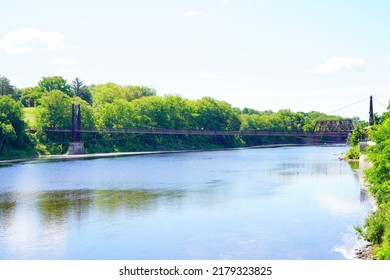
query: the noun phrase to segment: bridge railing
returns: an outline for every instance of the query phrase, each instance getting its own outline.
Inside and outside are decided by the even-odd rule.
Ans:
[[[105,128],[103,129],[84,129],[76,130],[77,132],[86,133],[109,133],[130,134],[134,134],[173,135],[209,135],[228,136],[232,135],[245,136],[282,136],[289,137],[293,136],[298,137],[347,137],[352,131],[317,131],[312,132],[296,131],[283,131],[261,130],[184,130],[148,128],[137,128],[123,129]],[[42,131],[47,132],[60,132],[69,133],[73,131],[69,129],[51,128],[47,128]]]

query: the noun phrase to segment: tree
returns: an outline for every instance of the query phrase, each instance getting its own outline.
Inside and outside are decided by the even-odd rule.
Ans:
[[[3,95],[13,95],[14,91],[14,87],[10,84],[10,82],[6,77],[2,76],[0,76],[0,94]]]
[[[11,96],[4,96],[0,95],[0,152],[5,143],[11,146],[18,147],[23,146],[24,142],[26,136],[24,131],[25,127],[25,124],[23,120],[22,108],[21,104],[13,100]]]
[[[76,77],[72,82],[71,88],[74,96],[77,96],[84,100],[89,104],[92,104],[92,95],[91,91],[88,86],[85,85],[83,81]]]
[[[58,90],[71,97],[73,96],[73,91],[72,93],[71,87],[63,77],[59,76],[52,76],[50,77],[43,77],[38,83],[39,88],[46,92],[50,92],[56,90]]]
[[[38,107],[37,122],[39,128],[69,128],[71,121],[71,112],[72,98],[71,98],[60,90],[54,90],[45,94],[41,99],[41,105]]]
[[[98,107],[106,103],[113,103],[115,100],[122,99],[126,100],[126,95],[128,94],[128,90],[126,88],[115,83],[105,83],[107,84],[102,84],[96,85],[91,87],[92,95],[92,99],[94,107]]]
[[[144,97],[152,96],[156,96],[156,91],[153,89],[148,87],[142,86],[132,85],[130,85],[126,87],[127,89],[129,94],[128,95],[126,98],[127,101],[131,101],[135,99],[138,99]]]
[[[72,98],[61,91],[56,90],[43,94],[40,105],[37,109],[37,119],[38,137],[41,143],[45,143],[50,153],[63,153],[67,150],[67,145],[62,145],[70,141],[70,137],[69,133],[49,133],[51,132],[44,133],[44,128],[55,128],[70,129],[71,125],[72,112],[71,110],[72,104],[79,105],[80,103],[82,119],[82,127],[94,129],[94,116],[92,107],[87,104],[87,102],[78,97]],[[91,140],[89,138],[85,140]]]
[[[43,90],[39,87],[38,86],[34,87],[29,87],[21,89],[21,96],[20,100],[24,107],[35,107],[39,105],[40,105],[40,98],[41,98],[43,94]]]
[[[361,122],[357,124],[352,132],[350,137],[349,139],[349,143],[351,146],[355,146],[359,144],[360,141],[367,138],[367,132],[365,128],[368,126],[368,122]]]
[[[0,76],[0,95],[8,95],[12,96],[13,99],[17,101],[19,100],[21,95],[21,91],[12,85],[11,84],[9,80],[4,76]]]
[[[363,227],[357,227],[358,232],[368,241],[374,244],[375,248],[375,252],[378,259],[390,259],[390,181],[390,117],[381,124],[372,126],[369,131],[369,139],[376,142],[376,144],[367,148],[367,155],[373,166],[366,171],[366,178],[371,184],[369,190],[371,194],[376,200],[377,210],[368,216]]]
[[[218,101],[213,98],[209,97],[204,97],[197,101],[196,104],[197,124],[199,129],[214,130],[239,130],[241,123],[239,116],[237,111],[233,109],[231,105],[223,101]]]

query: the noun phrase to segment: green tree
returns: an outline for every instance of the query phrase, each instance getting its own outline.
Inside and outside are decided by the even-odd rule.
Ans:
[[[127,101],[131,101],[135,99],[138,99],[144,97],[152,96],[156,96],[156,91],[153,89],[148,87],[142,86],[132,85],[130,85],[126,87],[128,91],[126,98]]]
[[[366,139],[367,137],[367,132],[366,130],[368,126],[368,122],[361,122],[356,125],[354,130],[353,130],[349,139],[349,143],[351,146],[355,146],[359,144],[360,141]]]
[[[34,107],[39,105],[40,103],[40,98],[41,98],[43,94],[43,90],[39,87],[38,86],[34,87],[29,87],[21,89],[21,96],[20,100],[24,107]]]
[[[70,142],[70,133],[62,133],[44,132],[45,128],[51,128],[70,129],[72,116],[71,111],[72,104],[79,105],[80,103],[82,119],[82,128],[95,128],[94,119],[94,115],[92,107],[85,101],[78,97],[72,98],[61,91],[56,90],[43,94],[40,105],[37,109],[37,119],[38,137],[41,143],[45,143],[49,152],[52,153],[62,153],[66,152],[67,146],[66,144]],[[87,141],[91,140],[92,135],[82,137]]]
[[[4,76],[0,76],[0,95],[13,95],[14,91],[14,87],[11,85],[9,80]]]
[[[120,99],[126,100],[126,97],[128,93],[128,91],[126,88],[115,83],[105,83],[107,84],[102,84],[96,85],[91,87],[92,95],[92,99],[94,107],[98,107],[106,103],[112,103],[117,100]]]
[[[11,84],[9,80],[4,76],[0,76],[0,95],[8,95],[12,96],[13,99],[17,101],[19,100],[21,95],[21,91],[12,85]]]
[[[88,104],[92,104],[92,94],[90,88],[84,84],[84,82],[80,80],[80,79],[76,77],[72,82],[71,88],[74,96],[80,97],[81,99],[85,100]]]
[[[241,123],[238,111],[234,109],[231,105],[223,101],[218,101],[213,98],[209,97],[204,97],[195,103],[196,105],[197,125],[198,129],[213,130],[239,130]]]
[[[49,77],[44,77],[38,82],[38,86],[43,90],[41,91],[49,92],[53,91],[58,90],[71,97],[73,96],[73,91],[72,93],[71,87],[63,77],[59,76],[53,76]]]
[[[26,138],[25,131],[24,133],[25,125],[23,118],[22,108],[21,104],[12,99],[12,97],[7,95],[7,96],[0,95],[0,153],[2,148],[6,145],[13,147],[21,147],[25,144]]]
[[[374,244],[376,254],[378,259],[390,259],[390,173],[390,118],[385,118],[381,124],[371,126],[369,130],[369,139],[375,142],[376,144],[367,148],[367,155],[373,166],[366,171],[366,178],[371,184],[369,191],[376,200],[377,210],[371,214],[367,218],[363,227],[357,227],[358,231],[365,239]]]
[[[106,103],[100,106],[97,113],[96,119],[96,123],[97,127],[102,128],[133,128],[135,125],[135,120],[134,122],[135,117],[133,108],[129,102],[124,101],[120,100],[116,100],[115,102],[111,103]]]
[[[38,107],[37,122],[39,128],[70,128],[71,118],[71,112],[72,98],[67,95],[59,90],[53,90],[43,95],[41,101],[41,105]]]

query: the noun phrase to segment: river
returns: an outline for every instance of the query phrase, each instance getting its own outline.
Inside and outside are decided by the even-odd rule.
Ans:
[[[82,160],[73,160],[52,162],[36,161],[0,167],[0,259],[141,259],[281,259],[301,259],[314,260],[345,259],[352,258],[354,250],[360,244],[355,235],[354,226],[362,224],[372,206],[366,193],[361,191],[357,174],[347,163],[338,159],[339,155],[348,149],[344,146],[307,146],[274,148],[163,154]]]

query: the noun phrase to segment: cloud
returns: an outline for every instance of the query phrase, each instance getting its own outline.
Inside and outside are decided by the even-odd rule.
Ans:
[[[48,51],[55,51],[62,50],[66,49],[65,44],[65,35],[61,33],[55,32],[46,31],[42,31],[32,28],[23,28],[25,29],[13,30],[7,33],[0,41],[0,48],[4,48],[6,52],[11,53],[30,53],[41,50]]]
[[[203,72],[202,75],[203,78],[211,80],[223,80],[223,78],[214,74],[207,72]]]
[[[357,213],[362,210],[364,206],[358,202],[351,200],[330,195],[324,194],[318,200],[320,205],[325,208],[332,214],[337,216],[342,215],[348,215],[352,214]]]
[[[189,17],[198,17],[207,15],[205,13],[201,11],[196,11],[192,10],[190,11],[189,11],[183,14],[182,16]]]
[[[359,71],[364,70],[365,65],[366,63],[364,59],[363,58],[351,57],[333,57],[315,67],[315,68],[309,70],[309,73],[330,73],[348,71]]]
[[[75,63],[75,61],[71,59],[64,58],[58,57],[59,58],[54,58],[47,61],[46,62],[47,64],[56,65],[74,65]]]

